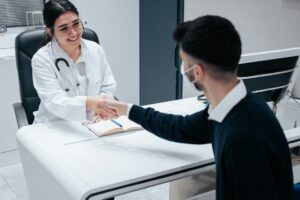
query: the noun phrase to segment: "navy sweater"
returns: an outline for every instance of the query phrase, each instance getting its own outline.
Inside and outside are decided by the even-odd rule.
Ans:
[[[216,183],[216,200],[288,200],[295,199],[293,184],[293,178],[290,154],[288,144],[282,129],[274,115],[266,103],[259,97],[253,94],[248,93],[226,116],[222,123],[208,120],[208,107],[204,110],[185,117],[158,112],[151,108],[146,109],[139,106],[133,105],[129,114],[130,119],[140,124],[147,130],[162,138],[176,142],[194,144],[199,144],[212,143],[215,158],[217,178]]]

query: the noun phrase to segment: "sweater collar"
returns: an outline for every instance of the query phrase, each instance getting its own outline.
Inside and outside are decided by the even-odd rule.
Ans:
[[[212,108],[210,105],[208,111],[209,116],[208,119],[211,120],[218,121],[216,122],[222,123],[227,114],[229,113],[231,109],[235,106],[246,96],[247,92],[246,88],[243,81],[239,79],[239,83],[227,94],[215,108]]]

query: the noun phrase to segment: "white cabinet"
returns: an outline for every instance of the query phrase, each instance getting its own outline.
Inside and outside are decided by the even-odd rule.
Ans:
[[[18,129],[12,105],[15,102],[20,102],[19,91],[18,80],[15,59],[10,56],[4,58],[0,56],[0,114],[0,122],[1,126],[0,137],[0,153],[11,151],[17,148],[15,136]],[[0,50],[0,54],[1,56],[1,48]]]

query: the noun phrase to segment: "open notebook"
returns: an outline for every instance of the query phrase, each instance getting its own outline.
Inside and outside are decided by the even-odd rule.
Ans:
[[[141,126],[134,122],[130,120],[125,116],[122,116],[118,118],[113,120],[100,121],[96,123],[92,124],[86,124],[85,126],[95,134],[98,136],[110,135],[111,134],[126,132],[131,131],[140,130],[144,129]]]

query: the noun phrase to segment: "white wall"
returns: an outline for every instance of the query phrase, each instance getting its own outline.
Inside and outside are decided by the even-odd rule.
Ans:
[[[232,21],[241,35],[243,46],[243,53],[246,53],[287,48],[300,46],[300,0],[246,0],[240,1],[242,0],[185,0],[185,20],[189,20],[205,14],[216,14],[227,18]]]
[[[83,0],[73,0],[79,11],[82,21],[87,23],[86,27],[90,28],[97,32],[101,44],[106,52],[112,70],[117,82],[117,89],[116,96],[121,100],[134,103],[139,104],[139,0]]]
[[[270,50],[274,50],[293,47],[300,47],[300,0],[225,0],[185,0],[184,17],[185,21],[194,19],[197,17],[208,14],[220,15],[227,18],[233,22],[241,36],[243,47],[243,53],[249,53]],[[183,85],[183,97],[194,95]]]

